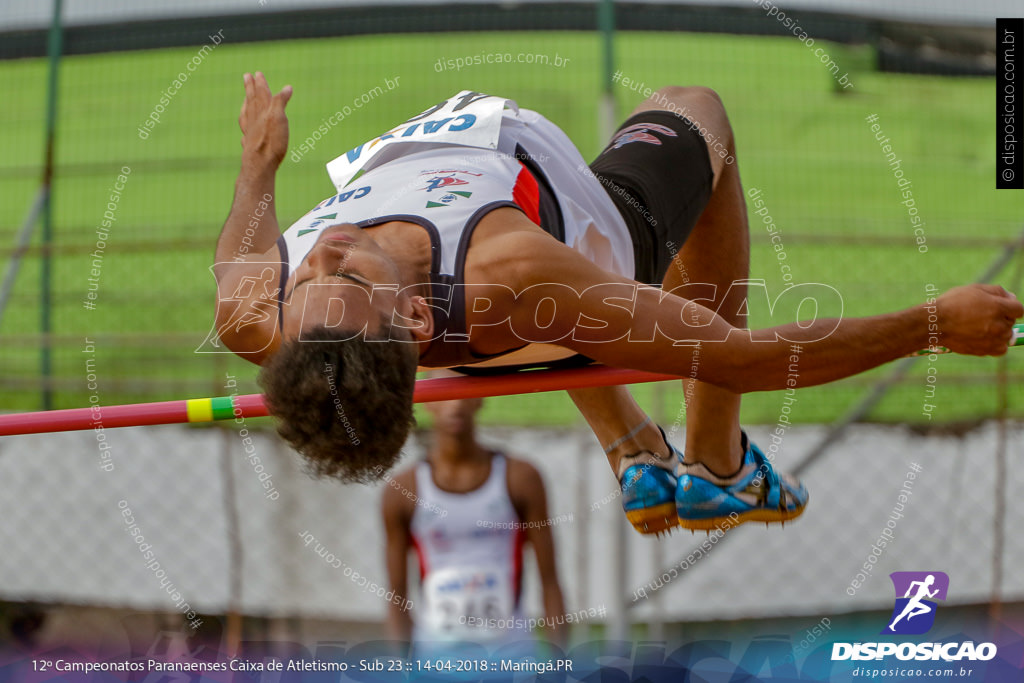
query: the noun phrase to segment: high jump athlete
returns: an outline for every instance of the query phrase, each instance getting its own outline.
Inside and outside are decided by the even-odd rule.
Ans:
[[[416,367],[517,366],[581,356],[602,364],[685,376],[686,434],[682,453],[671,447],[623,386],[569,391],[606,452],[622,486],[625,513],[641,533],[717,527],[733,512],[743,521],[782,522],[802,514],[808,492],[792,478],[779,474],[738,424],[741,393],[810,386],[845,378],[938,343],[965,355],[1001,355],[1009,347],[1013,323],[1024,311],[1014,296],[997,286],[974,285],[955,288],[938,297],[932,322],[923,304],[869,318],[794,322],[754,332],[744,329],[749,254],[747,215],[730,123],[719,96],[703,87],[667,87],[641,103],[589,167],[564,133],[540,115],[502,99],[464,90],[327,164],[336,191],[281,234],[275,214],[275,174],[287,150],[289,86],[273,95],[261,73],[244,75],[245,98],[240,115],[242,162],[231,210],[217,243],[215,272],[218,282],[217,333],[227,348],[261,366],[260,381],[282,437],[304,455],[314,472],[348,481],[368,480],[394,463],[409,431]]]

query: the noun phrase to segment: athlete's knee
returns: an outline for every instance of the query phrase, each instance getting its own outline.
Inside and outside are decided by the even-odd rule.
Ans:
[[[698,126],[706,137],[708,132],[713,136],[731,142],[732,132],[724,104],[719,94],[712,88],[701,86],[669,86],[656,91],[651,99],[655,101],[659,100],[670,105],[665,107],[686,118]]]
[[[670,101],[674,101],[683,99],[691,88],[682,86],[666,86],[656,90],[652,97],[653,98],[661,98]]]
[[[667,86],[657,90],[651,99],[660,98],[665,100],[684,104],[688,102],[694,103],[698,101],[705,105],[710,105],[724,111],[724,103],[715,89],[703,86]]]
[[[690,97],[700,98],[709,100],[719,106],[725,108],[720,95],[712,88],[704,86],[673,86],[686,95]]]

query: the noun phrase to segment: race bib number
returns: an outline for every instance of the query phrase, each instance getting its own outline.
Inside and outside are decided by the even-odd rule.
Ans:
[[[446,639],[464,639],[474,641],[491,639],[513,628],[514,610],[513,589],[508,571],[496,567],[490,568],[468,567],[444,569],[430,572],[422,587],[427,607],[421,616],[423,624],[434,637]]]
[[[453,144],[486,149],[496,149],[500,135],[502,117],[506,104],[518,112],[515,102],[505,99],[467,90],[439,103],[380,136],[348,151],[327,164],[327,170],[339,193],[362,170],[373,162],[386,162],[408,152],[405,143],[436,143]]]

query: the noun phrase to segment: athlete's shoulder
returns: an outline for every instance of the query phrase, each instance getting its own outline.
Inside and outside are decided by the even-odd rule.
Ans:
[[[382,507],[385,519],[399,524],[408,525],[411,521],[415,508],[415,503],[417,495],[416,484],[416,464],[397,471],[393,474],[385,473],[383,479],[385,486],[382,495]]]
[[[548,254],[561,243],[530,220],[522,210],[516,207],[500,207],[486,214],[473,234],[472,249],[467,260],[467,272],[475,268],[492,277],[483,281],[503,282]],[[506,273],[505,269],[511,269],[515,272]],[[544,276],[551,277],[550,269]]]
[[[528,493],[539,488],[543,492],[543,478],[538,469],[530,462],[521,458],[502,454],[506,462],[506,476],[508,481],[510,492],[517,492]]]
[[[546,513],[547,499],[543,478],[538,469],[532,463],[520,458],[506,456],[506,486],[509,498],[520,520],[527,521],[544,517]]]
[[[421,460],[415,463],[390,473],[384,474],[384,481],[390,488],[399,489],[400,487],[415,494],[417,480],[416,473],[423,463]]]

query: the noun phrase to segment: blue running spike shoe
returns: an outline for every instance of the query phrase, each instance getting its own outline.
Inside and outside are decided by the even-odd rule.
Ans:
[[[744,460],[740,472],[726,480],[715,475],[702,464],[680,464],[677,471],[678,479],[675,499],[680,526],[687,529],[708,531],[719,528],[724,530],[744,522],[756,521],[784,523],[801,515],[808,501],[808,493],[802,484],[791,476],[777,473],[761,450],[743,433]]]
[[[622,457],[619,464],[619,478],[623,506],[627,518],[636,530],[642,534],[660,534],[675,529],[678,524],[675,499],[677,487],[676,468],[682,466],[683,454],[664,439],[670,450],[669,456],[661,457],[648,451],[642,451],[634,455]]]

